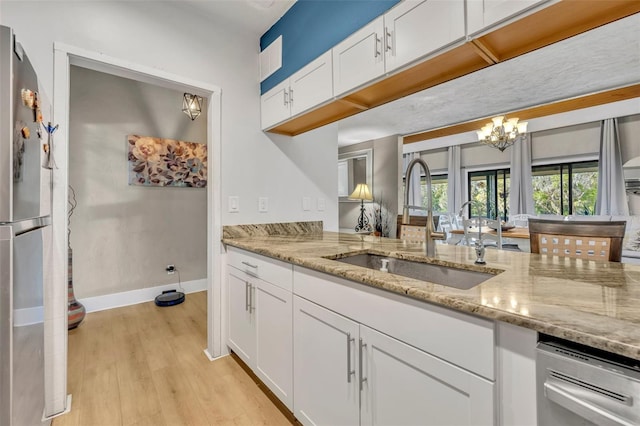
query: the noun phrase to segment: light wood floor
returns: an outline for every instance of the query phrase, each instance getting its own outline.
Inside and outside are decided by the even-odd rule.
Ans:
[[[206,292],[188,294],[181,305],[159,308],[152,302],[88,314],[83,323],[75,330],[69,332],[68,370],[68,391],[73,395],[72,412],[54,419],[53,426],[178,425],[289,425],[290,423],[231,356],[210,362],[202,351],[206,346]]]

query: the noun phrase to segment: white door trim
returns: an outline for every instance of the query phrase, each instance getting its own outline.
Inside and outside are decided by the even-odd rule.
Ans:
[[[70,65],[76,65],[177,90],[188,91],[207,98],[209,105],[207,109],[207,141],[209,149],[209,158],[207,196],[207,305],[208,311],[207,326],[208,332],[206,353],[211,358],[222,356],[221,313],[222,272],[220,267],[223,248],[221,241],[221,90],[218,86],[190,79],[154,68],[107,56],[103,54],[56,42],[54,46],[54,73],[53,118],[60,127],[56,133],[53,152],[58,168],[53,170],[53,206],[52,210],[53,238],[53,286],[50,296],[45,302],[45,316],[52,323],[45,334],[45,359],[49,361],[45,366],[45,385],[46,391],[45,414],[48,418],[65,411],[67,388],[67,214],[69,139],[69,105]]]

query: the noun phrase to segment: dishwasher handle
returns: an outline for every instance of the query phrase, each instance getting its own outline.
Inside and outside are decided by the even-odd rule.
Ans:
[[[544,390],[546,397],[550,400],[585,419],[600,425],[625,426],[634,426],[634,424],[609,412],[576,397],[559,386],[545,381],[544,386]]]

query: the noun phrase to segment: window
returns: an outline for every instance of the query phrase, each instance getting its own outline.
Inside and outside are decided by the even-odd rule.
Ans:
[[[447,174],[431,176],[432,184],[432,205],[433,213],[448,213],[447,203],[448,205],[448,183]],[[426,178],[421,176],[421,190],[423,202],[423,206],[427,208],[427,191]]]
[[[551,165],[537,166],[532,168],[533,180],[533,195],[536,214],[579,215],[593,215],[595,211],[595,204],[597,195],[598,161],[583,162],[566,163]]]
[[[469,200],[475,201],[470,206],[470,217],[484,216],[494,219],[499,218],[506,221],[508,216],[510,177],[509,169],[500,169],[496,170],[491,170],[471,172],[468,173],[468,190]]]
[[[432,205],[434,214],[448,213],[447,205],[448,203],[448,183],[447,174],[443,174],[439,175],[431,175],[432,183]],[[420,183],[421,187],[422,205],[426,210],[427,207],[427,191],[426,178],[422,173]],[[406,178],[403,177],[402,193],[404,194],[406,182]],[[413,214],[420,214],[418,213],[410,213]]]

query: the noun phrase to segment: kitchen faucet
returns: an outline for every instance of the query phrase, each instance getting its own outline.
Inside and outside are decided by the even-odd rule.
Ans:
[[[479,212],[477,218],[478,233],[478,237],[474,244],[475,251],[477,257],[475,263],[482,265],[486,264],[486,261],[484,260],[485,250],[484,243],[482,239],[481,225],[482,219]],[[462,216],[464,209],[467,205],[477,203],[473,200],[469,200],[462,204],[459,210],[458,216]],[[468,218],[471,219],[471,213]]]
[[[409,205],[409,184],[412,171],[415,165],[418,164],[422,167],[425,173],[427,189],[427,220],[425,228],[425,236],[426,244],[425,253],[427,257],[435,257],[435,240],[445,240],[445,234],[442,232],[436,232],[433,223],[432,200],[432,183],[430,171],[425,161],[419,158],[414,158],[409,164],[405,176],[405,183],[404,200],[402,224],[410,225],[410,209],[425,210],[425,208],[420,206],[413,206]]]
[[[469,200],[464,203],[463,203],[458,212],[458,216],[462,217],[463,212],[465,207],[470,204],[474,203],[474,200]]]

